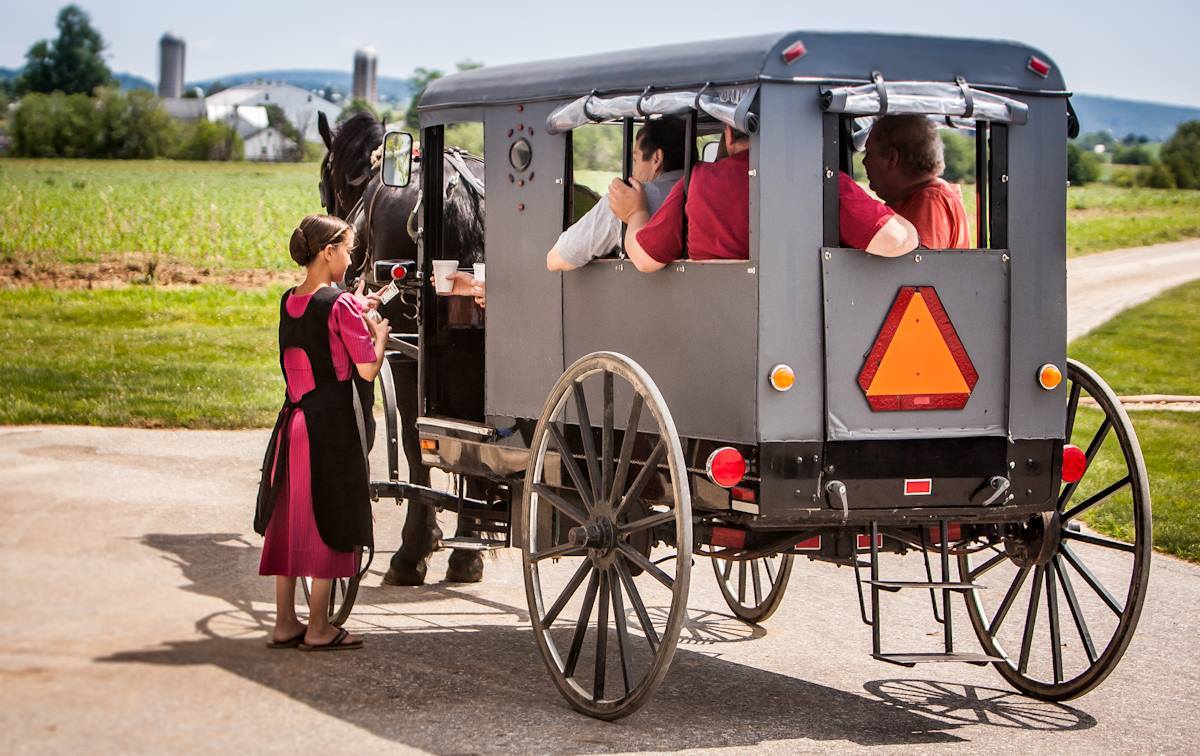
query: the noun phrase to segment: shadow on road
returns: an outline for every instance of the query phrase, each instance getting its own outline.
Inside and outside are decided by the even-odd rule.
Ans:
[[[258,551],[237,534],[147,535],[143,543],[170,555],[191,583],[182,589],[222,598],[233,607],[196,622],[203,639],[171,642],[157,649],[122,652],[98,660],[103,662],[214,666],[285,694],[300,703],[403,745],[439,752],[677,750],[701,747],[745,747],[778,740],[848,741],[862,746],[962,742],[953,729],[980,724],[1051,730],[1090,728],[1095,720],[1069,707],[1027,700],[1002,691],[917,680],[881,680],[866,685],[869,695],[859,695],[722,659],[716,653],[723,644],[761,637],[766,631],[714,613],[692,612],[668,677],[650,703],[635,715],[615,723],[599,722],[573,712],[559,696],[544,669],[522,609],[443,586],[369,591],[361,616],[369,634],[364,651],[322,654],[267,651],[263,646],[272,617],[249,607],[246,576],[256,574]],[[469,600],[494,624],[472,624],[470,609],[440,612],[403,604],[440,598]],[[386,620],[403,619],[401,629]]]

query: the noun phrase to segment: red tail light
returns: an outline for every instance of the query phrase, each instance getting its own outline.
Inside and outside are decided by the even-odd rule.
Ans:
[[[706,463],[706,472],[710,480],[717,485],[726,488],[730,488],[742,480],[746,472],[746,461],[738,451],[731,447],[720,447],[711,454]]]
[[[732,497],[735,499],[752,503],[756,502],[756,491],[750,488],[738,486],[734,486],[731,490]]]
[[[740,549],[744,548],[746,535],[745,531],[718,526],[712,529],[711,545],[727,548],[736,549]]]
[[[1066,444],[1063,449],[1062,468],[1062,480],[1066,483],[1077,483],[1083,476],[1087,468],[1087,461],[1085,453],[1077,446],[1070,444]]]
[[[802,41],[798,40],[783,50],[781,54],[784,62],[789,65],[801,58],[806,54],[806,47]]]
[[[407,273],[405,266],[401,265],[395,265],[392,269],[392,273],[391,273],[393,280],[400,280],[406,277]]]
[[[1031,56],[1027,63],[1027,69],[1043,78],[1047,77],[1052,68],[1049,62],[1043,60],[1036,56]]]

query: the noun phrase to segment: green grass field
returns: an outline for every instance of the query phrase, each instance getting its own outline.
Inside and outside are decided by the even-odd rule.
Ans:
[[[298,220],[306,214],[321,211],[317,188],[319,166],[313,163],[279,164],[155,161],[113,161],[1,159],[0,164],[0,260],[25,263],[64,262],[93,262],[130,253],[154,256],[194,267],[216,269],[288,269],[292,264],[287,254],[287,241]]]

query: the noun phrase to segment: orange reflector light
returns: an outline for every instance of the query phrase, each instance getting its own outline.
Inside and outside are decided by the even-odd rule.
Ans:
[[[787,391],[794,385],[795,379],[794,371],[788,365],[780,364],[772,368],[769,375],[770,383],[775,390],[782,391]]]
[[[1040,367],[1038,371],[1038,380],[1039,384],[1043,389],[1052,390],[1059,386],[1062,380],[1062,372],[1056,365],[1049,363]]]
[[[438,448],[438,443],[436,439],[420,439],[420,449],[428,451],[436,451]]]
[[[1086,471],[1088,462],[1085,454],[1079,447],[1072,444],[1066,444],[1063,449],[1062,468],[1062,480],[1066,483],[1077,483],[1083,476]]]
[[[710,480],[717,485],[728,489],[740,482],[745,475],[746,469],[746,463],[740,452],[731,447],[720,447],[711,454],[706,463],[706,472]]]

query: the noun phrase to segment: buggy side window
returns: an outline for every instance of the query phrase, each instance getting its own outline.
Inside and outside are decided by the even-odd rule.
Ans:
[[[568,133],[566,197],[564,219],[564,229],[575,223],[602,199],[613,179],[623,177],[623,144],[621,124],[605,123],[580,125]]]

